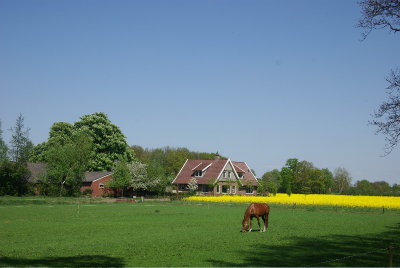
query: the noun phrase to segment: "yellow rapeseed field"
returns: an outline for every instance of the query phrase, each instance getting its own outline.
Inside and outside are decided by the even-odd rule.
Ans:
[[[193,196],[185,198],[184,200],[193,201],[220,202],[234,203],[236,202],[253,203],[266,203],[307,205],[323,205],[334,206],[357,207],[382,208],[400,209],[400,197],[380,196],[361,196],[339,195],[315,194],[311,194],[307,195],[303,194],[293,194],[290,196],[286,194],[278,194],[275,196],[235,196],[231,195],[213,196]]]

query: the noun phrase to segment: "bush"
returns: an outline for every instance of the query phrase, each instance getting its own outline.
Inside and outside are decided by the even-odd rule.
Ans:
[[[87,196],[91,196],[93,192],[94,191],[90,188],[85,189],[82,193],[82,195]]]

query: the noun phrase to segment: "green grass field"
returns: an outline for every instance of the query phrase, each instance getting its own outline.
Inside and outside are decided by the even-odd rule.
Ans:
[[[118,203],[86,203],[51,202],[27,199],[17,202],[7,199],[0,199],[0,266],[190,266],[387,266],[388,260],[387,247],[391,244],[400,244],[400,216],[398,212],[384,213],[359,210],[355,212],[283,207],[271,207],[270,224],[266,233],[240,233],[241,223],[246,205],[202,204],[170,202]],[[400,266],[400,249],[396,249],[393,261],[395,265]],[[253,225],[258,229],[255,219]]]

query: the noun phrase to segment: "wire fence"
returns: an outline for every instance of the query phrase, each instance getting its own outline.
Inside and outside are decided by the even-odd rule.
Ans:
[[[387,256],[386,263],[384,259],[383,261],[382,259],[382,265],[380,266],[389,267],[399,267],[400,263],[400,245],[394,244],[392,244],[387,247],[378,249],[377,249],[370,251],[352,255],[345,256],[324,261],[306,265],[303,265],[303,267],[307,267],[324,266],[331,263],[339,263],[344,261],[353,259],[363,257],[367,255],[379,253],[383,253]],[[394,255],[395,257],[397,253],[399,258],[398,260],[394,259]]]

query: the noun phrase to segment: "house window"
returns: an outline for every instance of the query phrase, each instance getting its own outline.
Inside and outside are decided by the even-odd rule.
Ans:
[[[236,193],[236,186],[231,186],[231,193],[234,194]]]
[[[217,193],[218,193],[222,192],[220,190],[220,185],[217,185]]]
[[[231,178],[231,172],[228,172],[228,178]]]
[[[182,191],[183,191],[187,190],[186,185],[180,184],[179,186],[179,190]]]
[[[229,193],[229,186],[227,185],[222,185],[222,193]]]
[[[253,187],[246,187],[246,193],[248,194],[252,194],[253,192]]]
[[[210,191],[210,187],[207,185],[202,185],[201,187],[201,191],[204,193],[206,193]]]
[[[226,178],[226,172],[224,170],[223,174],[223,178]]]
[[[197,177],[202,177],[203,173],[201,170],[197,170],[194,172],[194,176]]]
[[[103,183],[100,183],[99,186],[99,188],[103,189],[105,187]]]

